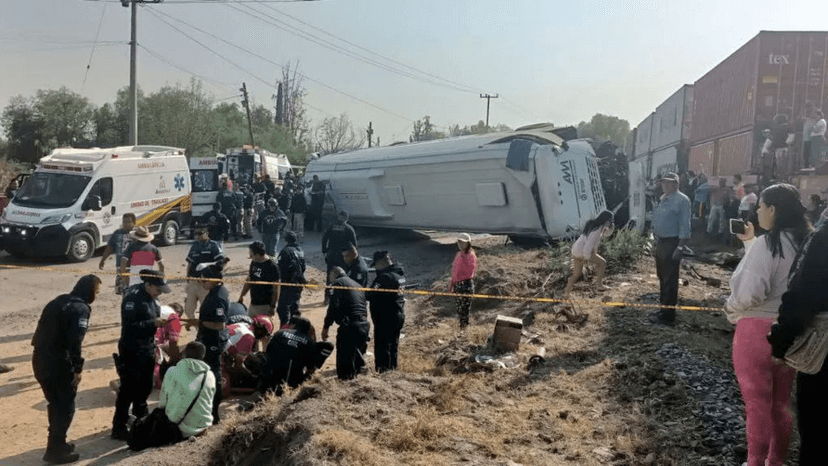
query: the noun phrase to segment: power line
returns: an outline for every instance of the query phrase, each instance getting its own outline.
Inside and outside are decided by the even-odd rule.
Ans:
[[[189,23],[165,13],[148,8],[147,11],[166,24],[234,66],[270,86],[271,83],[245,70],[238,65],[214,51],[188,34],[171,24],[159,15],[165,16],[181,23],[206,35],[222,42],[260,59],[276,66],[283,70],[285,69],[282,65],[256,53],[213,34]],[[341,90],[305,75],[308,80],[351,99],[364,104],[398,118],[409,121],[413,120],[367,101],[345,91]],[[329,116],[334,116],[329,113],[321,109],[305,104]]]
[[[467,89],[434,81],[425,77],[419,76],[383,63],[369,57],[365,57],[327,40],[311,35],[294,26],[263,11],[256,9],[249,5],[240,5],[252,11],[253,13],[245,11],[234,5],[229,4],[227,5],[235,10],[251,16],[255,18],[279,29],[314,43],[324,48],[328,49],[359,61],[379,68],[421,82],[464,92],[470,92]],[[269,18],[271,21],[264,20],[262,16]],[[273,8],[268,5],[263,6]]]
[[[476,93],[485,91],[448,79],[439,76],[409,65],[389,57],[383,55],[366,48],[315,26],[296,17],[282,11],[271,5],[265,4],[264,6],[282,15],[292,19],[308,27],[361,50],[395,64],[430,77],[450,84],[454,86],[459,90],[465,90],[465,92]],[[257,3],[267,3],[262,0],[258,0]]]
[[[225,57],[193,37],[167,21],[154,11],[150,8],[146,8],[147,12],[154,16],[165,24],[191,40],[215,55],[233,66],[243,72],[260,81],[266,85],[271,87],[272,83],[265,79],[243,68],[231,60]],[[306,106],[329,116],[334,116],[329,113],[321,109],[305,103]],[[169,16],[164,13],[161,13],[162,15]]]
[[[106,10],[106,4],[104,4],[95,37],[94,41],[85,72],[83,82],[82,81],[81,94],[82,94],[84,90],[91,64],[99,37],[101,31],[104,18]]]
[[[150,55],[160,61],[178,70],[199,78],[205,81],[220,85],[227,86],[235,86],[231,83],[219,82],[208,78],[202,75],[186,69],[182,67],[167,59],[161,55],[149,49],[141,43],[137,45]],[[226,98],[221,100],[227,100]]]

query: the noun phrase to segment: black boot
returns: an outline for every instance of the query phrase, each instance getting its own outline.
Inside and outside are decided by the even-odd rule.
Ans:
[[[129,432],[126,425],[113,425],[111,433],[111,438],[115,440],[127,441],[129,438]]]
[[[74,448],[74,444],[68,444],[64,442],[59,443],[50,441],[42,460],[48,463],[55,464],[65,464],[74,462],[79,459],[79,454],[73,452]]]

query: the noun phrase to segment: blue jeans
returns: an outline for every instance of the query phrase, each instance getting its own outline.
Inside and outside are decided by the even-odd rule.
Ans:
[[[265,246],[266,254],[272,257],[276,257],[276,253],[278,249],[278,245],[280,240],[280,234],[278,233],[271,234],[263,233],[262,236],[262,240]]]

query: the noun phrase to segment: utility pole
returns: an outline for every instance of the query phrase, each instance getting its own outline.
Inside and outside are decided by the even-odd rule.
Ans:
[[[372,128],[372,122],[369,122],[369,125],[367,130],[366,131],[368,139],[368,148],[372,147],[372,136],[374,132]]]
[[[489,121],[490,103],[491,99],[495,99],[499,97],[498,94],[492,95],[491,95],[487,93],[485,94],[480,94],[480,98],[483,98],[487,99],[486,116],[486,126],[488,129],[489,125]]]
[[[131,145],[137,145],[138,124],[137,87],[137,3],[160,3],[164,0],[121,0],[122,6],[131,8],[131,29],[130,52],[130,94],[129,139],[128,143]]]
[[[243,82],[243,86],[239,89],[243,94],[243,98],[242,103],[245,107],[248,121],[248,127],[251,144],[254,148],[255,145],[252,128],[252,121],[248,95],[245,82]]]

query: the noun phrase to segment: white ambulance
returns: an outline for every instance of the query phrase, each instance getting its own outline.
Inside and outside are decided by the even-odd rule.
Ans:
[[[174,245],[182,228],[189,228],[191,207],[191,186],[187,160],[183,149],[159,146],[130,146],[126,147],[81,149],[64,148],[56,149],[41,159],[36,169],[5,210],[0,218],[0,245],[12,255],[22,257],[62,257],[78,262],[88,260],[98,248],[104,246],[114,231],[120,227],[122,214],[130,213],[136,214],[138,226],[147,226],[161,245]]]

